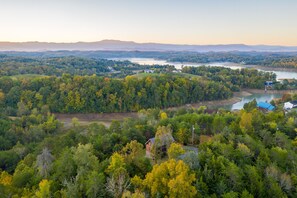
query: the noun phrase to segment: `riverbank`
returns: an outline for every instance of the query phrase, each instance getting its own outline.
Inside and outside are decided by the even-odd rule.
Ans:
[[[221,100],[208,101],[204,101],[196,103],[188,104],[176,107],[170,107],[166,109],[169,110],[175,110],[185,108],[187,109],[192,108],[198,108],[202,106],[207,106],[209,110],[210,109],[213,109],[213,107],[222,106],[231,105],[240,101],[241,101],[241,98],[239,94],[237,94],[232,97],[233,98]]]
[[[267,71],[267,72],[271,71],[271,72],[275,71],[290,72],[297,72],[297,68],[293,68],[279,67],[271,67],[267,66],[255,65],[247,65],[237,64],[237,66],[241,66],[247,68],[251,68]]]
[[[266,91],[262,89],[242,89],[241,93],[242,92],[246,92],[252,94],[282,94],[291,93],[289,94],[297,93],[297,90],[268,90]]]

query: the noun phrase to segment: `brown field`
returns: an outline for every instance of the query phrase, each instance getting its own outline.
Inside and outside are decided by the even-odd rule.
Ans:
[[[71,124],[73,118],[77,118],[79,121],[81,125],[87,125],[92,123],[96,123],[105,125],[105,126],[109,127],[112,121],[115,120],[122,121],[126,118],[137,118],[138,116],[136,112],[131,112],[127,113],[91,113],[85,114],[81,113],[73,114],[67,114],[55,113],[56,118],[60,120],[64,125],[65,127],[69,127]]]

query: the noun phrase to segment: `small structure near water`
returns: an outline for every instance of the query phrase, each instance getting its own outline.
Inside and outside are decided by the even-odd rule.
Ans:
[[[284,103],[284,108],[282,109],[286,110],[290,110],[294,108],[297,108],[297,100],[293,101],[287,102]]]
[[[270,104],[271,103],[263,102],[259,102],[258,104],[257,102],[257,106],[260,110],[269,111],[273,111],[275,108],[276,107]]]

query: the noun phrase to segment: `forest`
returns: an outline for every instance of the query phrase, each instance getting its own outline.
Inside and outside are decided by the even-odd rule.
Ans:
[[[233,91],[238,91],[242,88],[248,88],[263,89],[265,81],[271,81],[275,82],[276,80],[276,76],[274,73],[270,72],[265,72],[259,71],[255,69],[238,69],[234,70],[229,68],[209,66],[210,67],[203,66],[199,67],[183,67],[182,72],[196,75],[200,76],[205,77],[212,81],[222,83]]]
[[[4,54],[0,56],[0,76],[9,76],[29,74],[34,74],[52,76],[60,76],[65,73],[72,75],[92,75],[94,74],[103,76],[107,76],[109,73],[111,77],[121,77],[133,74],[133,71],[136,71],[148,69],[165,70],[172,69],[172,66],[168,66],[152,65],[154,66],[134,64],[128,61],[120,61],[104,59],[97,59],[84,57],[74,56],[50,57],[46,57],[40,56],[36,57],[14,56]]]
[[[128,119],[122,122],[114,121],[109,128],[96,123],[85,126],[81,125],[78,120],[73,119],[71,128],[64,128],[46,106],[39,108],[34,108],[25,114],[19,108],[18,118],[12,119],[1,112],[0,139],[1,143],[0,160],[0,193],[1,197],[124,197],[221,197],[225,198],[280,197],[297,197],[297,164],[296,112],[284,114],[282,109],[267,113],[260,112],[252,103],[239,112],[231,112],[221,109],[209,115],[205,107],[194,109],[165,110],[155,109],[140,110],[138,118]],[[167,149],[166,155],[159,155],[158,148],[151,148],[152,158],[146,158],[144,146],[146,141],[154,136],[157,140],[166,134],[173,135],[174,142],[165,140],[165,145]],[[194,150],[191,148],[198,148],[198,152]]]
[[[151,51],[84,51],[58,51],[56,52],[0,52],[0,56],[2,55],[15,57],[38,58],[42,57],[45,58],[66,57],[69,56],[81,57],[93,59],[99,59],[122,58],[153,58],[157,59],[166,60],[169,62],[194,63],[202,63],[229,62],[248,65],[254,65],[267,67],[284,68],[291,68],[295,69],[297,66],[297,52],[242,52],[238,51],[222,52],[186,52],[179,52],[171,51],[167,52]]]
[[[156,76],[148,76],[144,78],[139,78],[132,76],[128,76],[123,79],[112,78],[92,76],[73,76],[65,74],[61,77],[39,77],[16,80],[12,80],[9,76],[0,78],[0,86],[2,89],[1,93],[2,97],[0,101],[5,108],[9,115],[16,115],[16,110],[21,108],[25,114],[29,109],[41,107],[47,105],[52,112],[71,113],[78,112],[82,113],[103,112],[127,112],[136,111],[149,108],[164,108],[202,101],[213,100],[226,99],[232,96],[231,90],[222,84],[212,81],[196,78],[183,77],[167,74],[163,74]]]
[[[297,197],[297,124],[295,111],[284,113],[281,103],[296,99],[297,95],[285,95],[281,101],[274,102],[278,110],[271,112],[263,112],[258,109],[255,101],[245,105],[243,110],[233,112],[222,109],[210,109],[206,107],[169,109],[169,108],[197,102],[227,99],[235,92],[243,88],[253,88],[262,89],[266,80],[275,81],[276,75],[251,69],[234,70],[218,67],[184,67],[181,73],[173,73],[171,66],[144,66],[124,61],[67,56],[57,57],[31,57],[3,55],[0,59],[0,143],[0,197],[9,198],[81,198],[112,197],[116,198],[175,197],[183,198],[200,197],[244,198],[261,197]],[[137,112],[137,117],[113,122],[108,126],[94,122],[83,125],[76,117],[66,126],[56,118],[56,113],[109,113],[112,112]],[[153,69],[154,73],[130,73],[126,71]],[[121,71],[123,76],[108,76],[115,71]],[[147,147],[149,140],[154,142],[151,146]]]

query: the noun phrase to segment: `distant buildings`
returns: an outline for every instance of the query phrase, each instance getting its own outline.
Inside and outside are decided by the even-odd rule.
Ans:
[[[182,71],[178,69],[177,70],[173,70],[173,73],[181,73]]]
[[[267,89],[273,89],[274,82],[272,81],[267,81],[264,83],[265,87],[265,91],[267,91]]]

